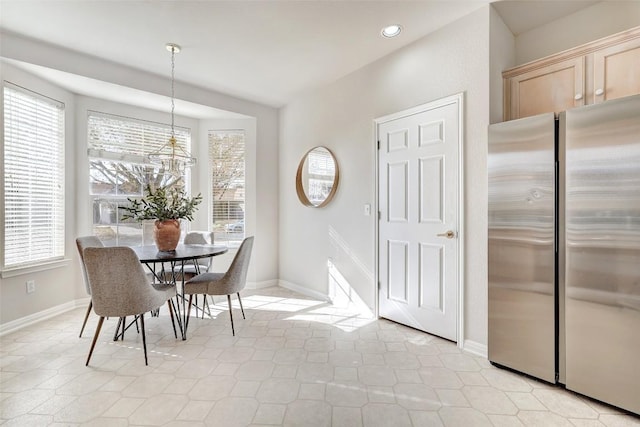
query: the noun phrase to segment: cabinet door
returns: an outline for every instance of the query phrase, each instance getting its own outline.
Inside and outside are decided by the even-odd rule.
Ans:
[[[584,105],[584,68],[585,57],[581,56],[556,63],[512,77],[510,83],[510,119],[516,119],[549,112],[557,113],[575,107]]]
[[[598,103],[617,98],[638,94],[640,94],[640,38],[637,38],[594,52],[594,96],[593,103]]]

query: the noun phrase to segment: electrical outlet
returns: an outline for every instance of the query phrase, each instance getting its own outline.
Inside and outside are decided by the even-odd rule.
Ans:
[[[28,280],[26,283],[26,291],[29,295],[29,293],[34,293],[36,290],[35,280]]]
[[[364,215],[366,216],[370,216],[371,212],[371,205],[369,204],[365,204],[364,207]]]

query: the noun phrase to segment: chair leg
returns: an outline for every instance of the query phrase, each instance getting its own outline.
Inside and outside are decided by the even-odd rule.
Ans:
[[[199,307],[198,302],[199,299],[198,294],[195,294],[195,316],[197,319],[198,315],[198,310],[202,310],[202,313],[201,318],[204,319],[204,304],[206,301],[206,294],[203,294],[203,304],[202,309]]]
[[[104,319],[105,318],[101,316],[98,322],[94,336],[90,349],[86,362],[85,366],[88,366],[91,357],[101,329]]]
[[[240,296],[239,292],[238,291],[237,295],[241,309],[243,317],[243,319],[246,319],[244,312],[243,307]]]
[[[124,320],[120,317],[116,326],[114,334],[113,341],[118,341],[120,326],[123,321]]]
[[[207,297],[205,294],[204,299],[204,305],[206,305],[207,313],[211,318],[211,311],[209,303],[206,297]],[[204,317],[204,312],[203,314],[203,319]]]
[[[126,317],[123,317],[122,320],[122,330],[121,341],[125,340],[124,339],[124,335],[126,328]]]
[[[175,338],[177,339],[177,331],[176,329],[174,315],[171,300],[170,298],[167,302],[168,307],[172,323]]]
[[[85,315],[84,321],[82,325],[81,332],[80,330],[79,338],[81,338],[83,332],[89,317],[92,307],[92,301],[91,299]]]
[[[188,304],[187,316],[185,321],[184,324],[184,329],[183,340],[186,339],[186,334],[189,322],[193,296],[193,294],[190,294]]]
[[[143,345],[145,361],[145,365],[149,366],[148,365],[147,352],[146,342],[146,338],[144,322],[144,313],[142,313],[141,315],[140,313],[140,318],[142,334]]]
[[[229,310],[230,317],[232,330],[232,335],[235,336],[234,325],[233,321],[232,308],[231,299],[230,295],[227,295]]]

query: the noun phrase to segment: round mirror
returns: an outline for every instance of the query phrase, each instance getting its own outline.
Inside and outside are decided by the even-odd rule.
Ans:
[[[312,207],[323,207],[329,203],[333,197],[337,189],[339,178],[339,171],[337,163],[331,151],[325,147],[319,147],[313,148],[306,153],[301,160],[297,171],[296,180],[296,188],[297,194],[300,200],[304,205]]]

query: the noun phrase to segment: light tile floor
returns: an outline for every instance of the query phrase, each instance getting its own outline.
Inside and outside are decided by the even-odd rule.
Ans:
[[[85,309],[78,309],[0,338],[0,423],[4,426],[116,426],[139,425],[190,426],[244,426],[249,425],[326,426],[640,426],[640,418],[538,381],[493,367],[487,360],[461,351],[452,343],[385,320],[376,320],[348,308],[337,307],[299,295],[280,287],[247,292],[243,297],[247,319],[243,320],[236,302],[235,319],[237,335],[232,337],[224,299],[219,298],[210,318],[192,320],[186,341],[176,340],[167,313],[146,320],[150,366],[144,366],[140,335],[129,329],[124,341],[112,342],[116,319],[106,321],[89,368],[83,366],[98,317],[93,315],[82,339],[77,337]]]

